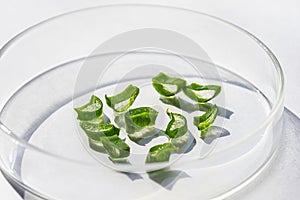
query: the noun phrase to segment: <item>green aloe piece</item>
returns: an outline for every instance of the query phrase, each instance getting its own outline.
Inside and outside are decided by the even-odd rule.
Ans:
[[[77,119],[78,118],[80,120],[84,120],[86,121],[91,120],[95,118],[100,117],[102,114],[103,104],[102,102],[97,96],[93,95],[92,96],[90,100],[87,104],[77,108],[74,108],[78,115]]]
[[[149,107],[140,107],[138,108],[132,109],[125,113],[125,124],[127,133],[131,134],[136,132],[140,131],[145,128],[149,128],[151,126],[155,125],[155,122],[158,115],[158,112],[155,110]]]
[[[102,153],[105,153],[105,148],[104,148],[102,143],[101,141],[97,141],[89,138],[88,140],[89,144],[89,147],[95,151]]]
[[[130,139],[132,141],[138,144],[140,144],[150,139],[158,136],[160,132],[160,130],[155,128],[154,126],[150,126],[150,127],[143,128],[143,129],[137,132],[132,133],[128,134],[128,136]]]
[[[102,114],[102,115],[98,117],[88,121],[84,121],[92,124],[108,124],[110,123],[110,119],[104,114]]]
[[[171,143],[163,143],[165,144],[160,144],[152,147],[149,151],[146,159],[146,163],[164,162],[168,162],[170,158],[170,156],[173,152],[178,150],[178,148]]]
[[[120,127],[124,128],[125,126],[125,121],[124,117],[125,113],[124,112],[120,113],[116,113],[115,111],[114,116],[114,121],[117,126]]]
[[[186,145],[188,141],[190,136],[189,135],[188,133],[181,136],[182,137],[173,138],[170,140],[172,144],[173,144],[181,150],[182,146],[183,148],[185,144]]]
[[[185,87],[183,90],[186,96],[187,96],[191,99],[197,102],[206,102],[212,99],[218,95],[221,91],[221,87],[216,85],[201,85],[196,83],[192,83],[191,85]]]
[[[180,109],[189,113],[191,113],[195,111],[195,105],[181,98],[176,96],[171,96],[173,97],[160,97],[160,101],[164,103],[165,104],[171,105],[176,107]]]
[[[81,127],[85,132],[90,139],[94,140],[99,141],[101,137],[106,136],[119,135],[120,129],[116,127],[112,124],[99,124],[91,123],[88,121],[81,121],[80,124]]]
[[[130,84],[127,88],[120,93],[114,96],[108,97],[106,94],[105,97],[107,105],[117,112],[123,112],[127,110],[134,102],[139,93],[139,88],[135,86],[131,85]]]
[[[186,81],[182,79],[174,77],[171,77],[161,72],[158,75],[152,78],[152,84],[156,91],[163,96],[164,96],[168,97],[173,96],[180,91],[186,86]]]
[[[174,106],[180,109],[189,113],[195,112],[196,111],[201,111],[205,112],[215,104],[213,104],[205,102],[198,102],[194,104],[191,103],[179,97],[173,96],[175,97],[160,97],[160,101],[161,101],[166,104]],[[218,106],[218,111],[219,109],[218,115],[225,118],[230,119],[230,118],[233,113],[232,111],[222,107]]]
[[[130,147],[122,140],[116,135],[112,135],[114,136],[106,137],[101,137],[101,141],[106,151],[109,155],[112,160],[120,159],[128,157],[130,154]]]
[[[204,115],[194,117],[194,125],[198,127],[198,131],[199,129],[201,132],[201,137],[203,140],[206,136],[206,133],[207,131],[214,121],[215,120],[218,113],[218,107],[215,105],[214,105],[207,111],[203,114]]]
[[[188,129],[187,125],[187,121],[185,117],[183,115],[176,113],[169,112],[167,108],[167,114],[170,118],[170,122],[168,124],[166,129],[165,134],[168,135],[171,139],[180,137],[187,133]]]
[[[174,106],[181,109],[182,110],[187,112],[190,113],[197,111],[206,111],[214,104],[206,103],[199,103],[193,104],[185,100],[180,97],[173,96],[175,97],[161,97],[160,100],[161,101],[166,104]]]

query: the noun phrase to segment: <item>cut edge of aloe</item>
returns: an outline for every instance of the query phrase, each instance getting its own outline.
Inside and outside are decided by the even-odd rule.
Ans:
[[[121,129],[116,127],[112,124],[97,124],[91,123],[87,121],[81,121],[80,124],[80,126],[89,138],[96,141],[99,141],[101,137],[106,136],[120,135],[119,134],[120,130]]]
[[[139,93],[139,88],[131,84],[121,92],[113,96],[111,96],[105,95],[105,99],[108,106],[112,108],[114,111],[119,112],[123,112],[127,110],[133,104]],[[125,103],[125,104],[120,106],[119,104]]]
[[[164,73],[160,72],[158,75],[152,78],[152,84],[154,88],[160,95],[168,97],[173,96],[182,90],[186,85],[186,81],[180,78],[174,77],[169,76]],[[172,91],[165,86],[167,85],[176,86],[176,90]]]
[[[127,111],[125,114],[124,119],[125,117],[125,125],[126,131],[128,134],[132,134],[136,132],[141,131],[142,129],[150,127],[155,125],[155,122],[158,115],[158,112],[154,109],[150,107],[139,107]]]
[[[149,151],[146,159],[146,163],[151,163],[164,162],[168,162],[172,153],[179,150],[179,148],[175,146],[175,145],[170,142],[166,142],[168,143],[159,144],[152,147],[151,147]]]
[[[207,102],[211,100],[217,96],[221,91],[221,86],[215,85],[202,85],[195,83],[193,83],[187,86],[183,89],[184,94],[191,99],[197,102]],[[209,97],[203,97],[199,94],[196,93],[199,91],[211,91],[215,92]]]
[[[94,119],[101,116],[102,114],[103,108],[103,104],[101,100],[97,96],[93,95],[92,96],[89,102],[86,104],[82,106],[73,109],[77,112],[78,116],[77,119],[79,120],[86,121]]]
[[[166,111],[166,112],[170,119],[170,120],[164,133],[170,138],[172,139],[177,138],[182,136],[188,132],[187,122],[186,118],[182,115],[177,113],[169,112],[168,108]]]
[[[201,132],[201,137],[203,140],[206,136],[206,133],[215,120],[218,114],[218,107],[215,105],[214,104],[211,108],[206,111],[203,115],[199,116],[195,116],[193,122],[196,127],[197,125],[198,130],[202,131]]]
[[[102,137],[101,140],[102,144],[106,151],[109,156],[109,158],[116,161],[116,160],[125,158],[129,156],[130,154],[130,146],[127,144],[116,135],[112,135],[114,136],[104,137]]]

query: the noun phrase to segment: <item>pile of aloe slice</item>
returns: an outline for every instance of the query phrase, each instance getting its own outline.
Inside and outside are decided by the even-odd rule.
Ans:
[[[130,109],[140,92],[139,88],[133,85],[129,85],[119,94],[112,96],[105,95],[106,104],[114,111],[114,120],[115,124],[112,124],[110,119],[103,113],[103,103],[97,96],[93,95],[88,103],[75,109],[77,113],[80,126],[88,138],[90,148],[95,151],[108,154],[110,160],[116,163],[123,163],[130,154],[131,149],[127,142],[119,137],[120,129],[126,131],[128,138],[136,143],[148,137],[159,136],[155,125],[157,117],[161,113],[150,107],[139,107]],[[201,85],[197,83],[188,84],[184,79],[169,76],[161,72],[156,76],[152,78],[152,84],[154,88],[160,95],[160,100],[167,105],[171,105],[188,112],[201,110],[204,114],[193,117],[193,123],[199,131],[199,137],[204,140],[208,131],[218,115],[219,109],[217,105],[209,103],[208,102],[217,96],[221,91],[221,87],[216,85]],[[156,145],[151,147],[144,162],[149,163],[165,162],[169,161],[171,154],[175,152],[179,152],[181,148],[187,141],[189,131],[186,117],[181,114],[172,112],[167,109],[165,114],[170,118],[169,122],[164,130],[160,130],[161,133],[168,137],[168,142]],[[182,92],[190,99],[196,103],[194,104],[188,103],[177,95]]]

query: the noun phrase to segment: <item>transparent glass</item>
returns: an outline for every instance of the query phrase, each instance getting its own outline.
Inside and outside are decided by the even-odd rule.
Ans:
[[[153,5],[113,5],[90,8],[61,15],[47,20],[29,28],[16,36],[0,50],[0,65],[1,69],[0,84],[3,96],[10,99],[1,99],[4,105],[0,115],[0,166],[3,173],[21,195],[26,199],[62,199],[66,200],[110,198],[119,199],[160,199],[167,198],[200,199],[224,198],[238,191],[261,172],[275,153],[281,136],[281,117],[283,110],[283,90],[284,82],[281,67],[272,52],[258,39],[243,29],[221,19],[191,10]],[[211,83],[222,85],[222,93],[214,102],[233,112],[230,118],[221,118],[215,123],[231,132],[228,136],[218,138],[211,144],[204,143],[197,137],[197,144],[191,152],[178,158],[168,165],[168,169],[162,170],[152,176],[131,166],[118,168],[106,161],[96,159],[86,148],[85,139],[78,129],[73,107],[86,101],[93,92],[102,98],[104,94],[111,93],[128,84],[140,85],[142,97],[136,102],[136,106],[149,105],[160,106],[162,113],[166,108],[157,99],[159,98],[151,88],[151,78],[163,68],[172,75],[174,70],[189,82]],[[119,58],[109,65],[100,81],[95,84],[78,85],[83,66],[102,68],[97,64],[125,50],[106,48],[101,52],[96,51],[102,43],[119,34],[146,28],[153,28],[161,30],[170,30],[185,36],[200,46],[204,53],[198,55],[188,51],[182,56],[156,49],[148,50],[135,50]],[[106,106],[105,111],[111,117],[111,112]],[[192,129],[194,136],[198,134],[196,129]],[[190,62],[181,59],[188,58]],[[159,121],[166,122],[166,118]]]

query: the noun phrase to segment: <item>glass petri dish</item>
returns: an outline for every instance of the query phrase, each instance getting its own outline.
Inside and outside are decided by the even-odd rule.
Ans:
[[[145,199],[170,198],[193,199],[223,199],[239,191],[256,177],[268,164],[275,153],[281,137],[281,119],[283,108],[284,79],[281,67],[273,53],[258,39],[245,30],[222,19],[192,10],[156,5],[108,5],[84,9],[60,15],[44,21],[25,30],[10,40],[0,51],[1,78],[0,83],[4,96],[10,96],[8,100],[3,100],[3,107],[0,114],[0,166],[2,172],[8,180],[25,199],[96,199],[100,198]],[[92,93],[104,100],[104,94],[115,94],[129,84],[139,85],[140,94],[133,106],[152,106],[163,114],[166,108],[186,115],[189,122],[188,127],[195,140],[195,145],[184,154],[171,155],[171,161],[166,164],[147,168],[143,161],[149,148],[156,142],[166,142],[166,138],[141,145],[131,144],[132,150],[131,164],[119,165],[109,162],[106,155],[101,155],[90,150],[88,146],[86,137],[79,128],[73,108],[86,102]],[[181,77],[190,82],[222,85],[222,92],[213,102],[220,106],[224,111],[222,116],[217,117],[215,125],[227,131],[225,135],[208,142],[200,139],[198,131],[188,119],[200,113],[187,112],[162,103],[151,85],[151,79],[160,71]],[[166,115],[159,118],[159,128],[163,129],[168,121]],[[112,119],[113,113],[104,102],[104,112]]]

